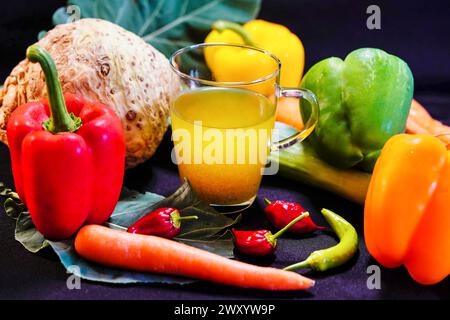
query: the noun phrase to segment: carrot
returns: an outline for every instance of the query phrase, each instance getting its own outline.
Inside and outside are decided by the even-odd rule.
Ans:
[[[314,281],[296,273],[273,268],[256,266],[230,259],[199,249],[170,240],[152,236],[131,234],[123,231],[114,230],[103,226],[89,225],[81,229],[75,239],[75,248],[78,254],[88,260],[107,266],[144,272],[150,272],[189,277],[237,287],[279,291],[297,290],[308,289],[314,285]]]
[[[438,138],[447,144],[450,144],[450,127],[445,125],[439,121],[435,120],[419,102],[413,99],[409,116],[407,121],[406,128],[406,132],[412,134],[428,134],[438,136]]]
[[[277,105],[277,109],[276,120],[282,122],[291,126],[299,130],[303,130],[304,126],[299,107],[299,100],[295,98],[280,98]]]

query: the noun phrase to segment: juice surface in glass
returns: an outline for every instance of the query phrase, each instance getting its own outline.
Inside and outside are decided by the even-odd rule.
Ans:
[[[275,104],[263,95],[248,90],[228,88],[208,87],[185,92],[180,95],[173,104],[171,114],[175,152],[181,177],[188,179],[194,189],[203,200],[210,204],[223,205],[231,205],[251,203],[255,198],[261,182],[263,169],[266,163],[270,148],[272,132],[275,122]]]

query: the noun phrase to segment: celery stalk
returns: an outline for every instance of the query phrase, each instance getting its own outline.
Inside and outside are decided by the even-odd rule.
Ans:
[[[302,143],[298,143],[286,149],[271,155],[271,161],[278,162],[280,167],[279,174],[284,177],[327,190],[354,202],[360,204],[364,204],[371,177],[371,174],[352,169],[339,169],[330,165],[319,158],[308,144]]]

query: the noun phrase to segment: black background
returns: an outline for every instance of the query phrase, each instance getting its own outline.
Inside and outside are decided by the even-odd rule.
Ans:
[[[182,287],[176,286],[156,285],[117,287],[95,284],[83,281],[81,291],[68,291],[65,285],[67,275],[55,256],[50,250],[34,255],[23,249],[13,238],[13,222],[0,213],[0,298],[77,299],[191,299],[293,298],[322,299],[433,299],[450,297],[449,278],[436,286],[426,287],[414,283],[403,268],[392,270],[382,269],[382,290],[367,290],[367,266],[375,263],[366,251],[362,237],[362,207],[355,205],[326,192],[279,178],[267,177],[264,181],[259,197],[300,201],[313,213],[313,218],[323,223],[317,213],[321,207],[327,207],[341,213],[351,221],[359,231],[361,239],[359,255],[348,266],[323,275],[307,274],[318,281],[316,287],[309,292],[285,293],[272,293],[243,290],[202,283]],[[450,118],[450,6],[449,1],[393,1],[323,0],[284,1],[264,0],[260,17],[286,25],[301,38],[306,49],[306,68],[329,56],[345,57],[350,51],[362,47],[377,47],[403,58],[410,66],[415,77],[415,97],[428,108],[432,115],[450,125]],[[65,1],[47,0],[33,1],[15,0],[2,3],[2,17],[0,21],[0,83],[4,80],[15,65],[23,58],[27,46],[36,41],[37,32],[51,27],[51,15]],[[128,172],[125,181],[127,187],[168,195],[176,189],[179,183],[176,168],[170,161],[170,141],[167,137],[156,156],[150,161]],[[258,263],[279,266],[303,259],[313,250],[334,245],[334,240],[326,234],[319,234],[315,237],[301,239],[288,238],[281,241],[276,261],[252,261]],[[262,204],[260,200],[244,215],[243,227],[269,227],[261,216]],[[381,30],[368,30],[366,26],[366,9],[372,3],[381,7]],[[0,145],[0,180],[12,185],[8,148]]]

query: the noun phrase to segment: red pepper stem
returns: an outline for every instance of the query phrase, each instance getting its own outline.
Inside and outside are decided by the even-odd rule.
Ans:
[[[228,29],[236,33],[241,37],[245,44],[251,46],[255,46],[255,44],[250,33],[246,30],[239,24],[233,22],[222,20],[217,20],[211,27],[219,32],[222,32]]]
[[[264,199],[264,200],[267,205],[271,205],[272,203],[269,199],[265,198]]]
[[[68,112],[65,102],[55,63],[47,50],[40,46],[36,45],[32,45],[27,50],[27,59],[34,63],[39,62],[44,73],[47,87],[47,91],[50,107],[50,111],[51,115],[49,119],[43,123],[43,127],[48,131],[55,134],[62,132],[75,132],[81,127],[81,119],[76,117]]]
[[[309,213],[307,212],[306,212],[304,213],[293,220],[287,225],[282,229],[280,230],[275,234],[271,236],[270,235],[271,239],[275,240],[278,238],[291,228],[291,227],[304,218],[309,217]]]

